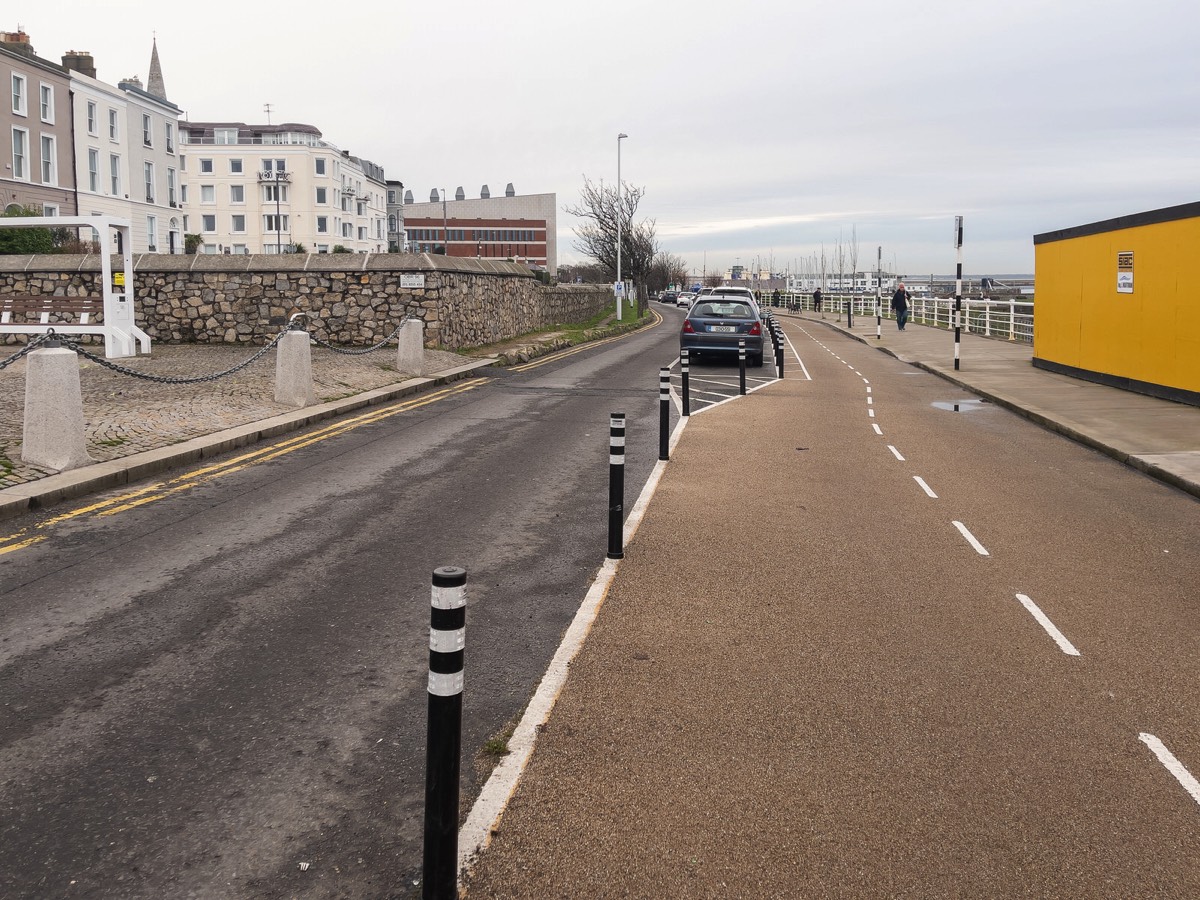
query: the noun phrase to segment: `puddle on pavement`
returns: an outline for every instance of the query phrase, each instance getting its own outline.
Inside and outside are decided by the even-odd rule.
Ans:
[[[964,400],[944,402],[935,402],[931,404],[933,407],[944,410],[956,412],[967,412],[984,408],[985,400],[979,399]]]

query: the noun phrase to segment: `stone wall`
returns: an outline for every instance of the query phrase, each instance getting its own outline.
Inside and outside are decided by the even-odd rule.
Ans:
[[[415,254],[350,254],[227,256],[143,254],[134,258],[136,323],[156,341],[168,343],[266,343],[284,327],[292,313],[307,313],[311,332],[324,340],[350,345],[371,345],[390,335],[407,314],[425,321],[426,345],[460,349],[493,343],[553,325],[584,322],[598,315],[611,300],[604,286],[543,286],[524,264]],[[96,256],[0,256],[0,297],[7,293],[99,297],[100,258]],[[24,342],[24,336],[0,335],[8,343]],[[120,269],[121,259],[114,256],[114,270]]]

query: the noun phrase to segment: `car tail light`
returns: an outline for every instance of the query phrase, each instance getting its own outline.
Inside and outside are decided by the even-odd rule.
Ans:
[[[761,334],[761,327],[760,322],[756,321],[751,325],[748,334],[756,336]]]
[[[682,328],[683,333],[691,334],[695,332],[690,319],[685,319]]]

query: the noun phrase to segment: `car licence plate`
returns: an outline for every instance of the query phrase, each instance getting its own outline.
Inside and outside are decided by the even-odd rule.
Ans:
[[[733,333],[737,330],[736,326],[728,325],[712,325],[708,327],[710,332],[723,333]]]

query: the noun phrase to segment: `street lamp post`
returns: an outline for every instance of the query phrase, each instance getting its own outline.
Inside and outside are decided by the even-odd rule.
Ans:
[[[619,322],[622,318],[623,283],[621,264],[622,244],[623,196],[621,174],[621,140],[626,139],[627,135],[623,133],[619,133],[617,140],[618,186],[617,227],[617,317]]]

